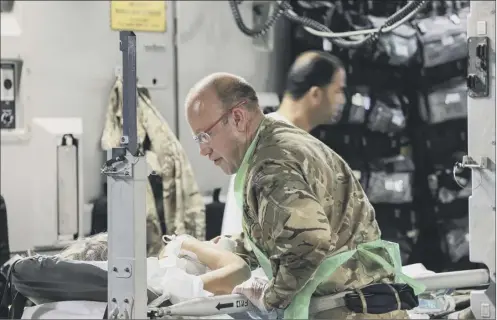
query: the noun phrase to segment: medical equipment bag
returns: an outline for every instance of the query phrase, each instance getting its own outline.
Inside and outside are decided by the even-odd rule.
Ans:
[[[467,86],[465,78],[461,77],[456,77],[441,83],[430,86],[430,88],[419,94],[419,112],[422,122],[433,125],[446,122],[451,120],[466,119],[467,115]]]
[[[347,101],[340,122],[346,124],[352,124],[361,125],[366,122],[367,114],[371,108],[372,104],[372,100],[369,86],[360,85],[358,86],[352,86],[346,89],[346,93]]]
[[[403,108],[403,101],[401,101],[402,97],[396,93],[385,91],[375,95],[374,103],[368,114],[367,125],[368,129],[372,131],[387,134],[391,134],[389,133],[397,134],[403,131],[406,127],[406,119]]]
[[[370,162],[370,169],[367,184],[366,192],[370,201],[372,204],[385,203],[396,204],[409,203],[413,202],[412,179],[413,181],[414,164],[410,157],[399,155],[394,157],[380,159]]]
[[[433,67],[457,60],[463,59],[467,57],[467,49],[466,26],[456,14],[451,15],[436,15],[427,17],[417,20],[414,24],[418,31],[419,41],[422,47],[420,51],[421,53],[419,57],[421,64],[424,68],[429,68]]]
[[[361,58],[379,65],[388,65],[396,67],[406,67],[410,65],[414,62],[418,52],[418,43],[416,29],[411,25],[406,23],[388,33],[383,34],[378,40],[370,46],[365,46],[356,50],[352,57]],[[355,30],[379,28],[386,22],[387,18],[370,15],[365,16],[361,15],[356,19],[350,19],[351,21],[356,20],[361,20],[361,25],[352,24]]]

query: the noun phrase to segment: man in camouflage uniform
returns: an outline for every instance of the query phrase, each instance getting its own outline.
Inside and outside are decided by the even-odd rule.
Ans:
[[[269,258],[272,280],[267,283],[253,282],[234,291],[244,294],[262,311],[285,309],[315,275],[317,269],[325,258],[353,249],[362,244],[380,239],[380,230],[375,219],[375,213],[360,184],[349,167],[340,156],[305,131],[288,124],[265,117],[260,109],[255,91],[246,81],[234,75],[219,73],[204,78],[192,88],[186,100],[186,115],[202,155],[206,156],[227,174],[233,174],[245,169],[246,175],[242,182],[241,205],[243,209],[244,230],[258,250]],[[395,274],[355,254],[318,286],[315,295],[327,295],[380,282],[393,282]],[[389,319],[408,318],[407,313],[402,310],[380,314],[354,313],[343,306],[316,315],[316,318],[376,318]],[[327,90],[342,90],[345,84],[345,73],[343,69],[337,73],[339,78],[333,88],[315,88],[315,95],[325,100]],[[381,248],[375,253],[387,261],[391,261],[389,253]],[[329,112],[335,112],[332,105]]]
[[[139,88],[137,99],[137,118],[138,140],[145,155],[148,164],[152,170],[162,178],[164,217],[168,235],[177,234],[188,234],[200,240],[205,239],[205,205],[195,180],[191,166],[182,146],[168,125],[142,88]],[[120,139],[122,135],[123,117],[122,119],[123,97],[122,81],[119,77],[113,87],[110,94],[107,114],[101,142],[102,148],[106,150],[120,146]],[[156,256],[163,247],[162,236],[162,230],[150,182],[148,182],[146,195],[147,233],[147,252],[149,256]],[[144,142],[147,136],[150,141],[150,150],[143,150]]]
[[[287,76],[285,93],[277,111],[265,116],[294,125],[308,132],[320,125],[337,121],[341,115],[344,102],[343,91],[339,81],[343,80],[339,72],[343,70],[341,60],[327,52],[321,51],[306,51],[298,56],[290,68]],[[223,234],[229,234],[238,244],[236,249],[237,253],[244,258],[249,265],[253,265],[255,260],[253,253],[242,231],[242,226],[232,223],[242,220],[242,210],[235,205],[234,186],[234,174],[227,193],[226,206],[223,219]],[[316,91],[317,87],[327,87],[326,96],[316,100]]]

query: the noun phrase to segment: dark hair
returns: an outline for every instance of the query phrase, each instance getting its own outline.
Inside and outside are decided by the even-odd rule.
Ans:
[[[245,106],[249,109],[258,108],[258,99],[255,91],[251,85],[241,78],[229,77],[231,78],[223,78],[215,79],[212,83],[214,90],[215,88],[216,93],[224,108],[229,108],[233,106],[240,101],[245,100],[246,102]]]
[[[291,67],[287,77],[286,92],[291,95],[293,99],[297,100],[303,97],[312,86],[323,87],[330,84],[336,71],[343,67],[342,62],[335,56],[323,51],[308,51],[297,58],[297,59]],[[302,55],[312,54],[314,55],[304,62],[299,61]]]

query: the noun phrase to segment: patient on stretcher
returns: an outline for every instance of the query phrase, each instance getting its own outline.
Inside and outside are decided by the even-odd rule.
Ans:
[[[216,243],[208,241],[200,241],[192,237],[183,235],[178,237],[164,237],[165,246],[158,256],[147,259],[147,276],[149,288],[160,287],[163,276],[168,276],[168,287],[171,287],[171,279],[189,279],[196,283],[197,291],[199,286],[205,291],[215,295],[230,294],[235,286],[250,278],[251,274],[249,267],[242,258],[228,250],[229,239],[224,239]],[[92,261],[107,261],[108,246],[106,233],[101,233],[82,240],[70,246],[57,256],[69,260]]]

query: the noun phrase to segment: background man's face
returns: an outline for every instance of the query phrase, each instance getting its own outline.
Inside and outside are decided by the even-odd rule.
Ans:
[[[344,89],[346,85],[346,77],[345,70],[339,69],[334,75],[331,83],[327,87],[323,88],[325,93],[320,107],[322,114],[323,120],[337,120],[340,118],[345,102],[345,98]]]

